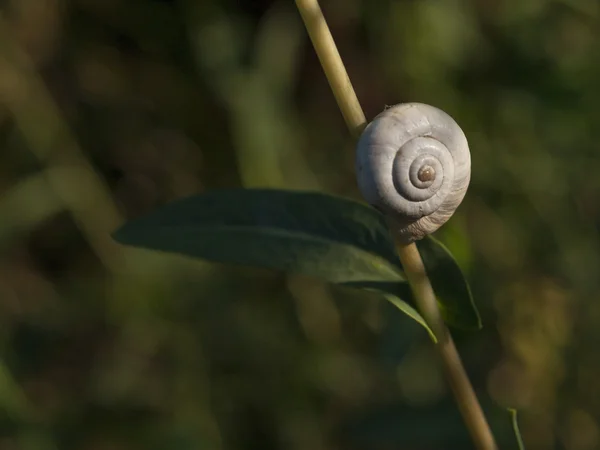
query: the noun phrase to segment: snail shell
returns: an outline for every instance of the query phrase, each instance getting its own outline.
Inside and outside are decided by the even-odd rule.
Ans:
[[[382,212],[391,223],[396,236],[402,243],[409,243],[422,238],[436,230],[449,219],[464,198],[470,179],[471,160],[467,140],[461,129],[451,117],[440,109],[420,103],[407,103],[389,107],[377,116],[364,130],[357,145],[356,164],[359,189],[367,201]]]

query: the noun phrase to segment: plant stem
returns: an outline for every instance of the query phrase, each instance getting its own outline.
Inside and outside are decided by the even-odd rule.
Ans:
[[[493,436],[482,410],[448,329],[445,324],[441,315],[434,292],[428,277],[421,257],[415,244],[413,243],[408,245],[397,245],[397,250],[407,278],[413,292],[418,309],[436,336],[438,341],[435,345],[441,360],[447,378],[456,399],[460,411],[473,440],[479,450],[493,450],[497,449]]]
[[[448,329],[441,316],[435,295],[416,245],[414,243],[407,245],[398,245],[397,250],[420,312],[439,340],[435,345],[443,365],[446,376],[456,399],[457,404],[477,449],[482,450],[497,450],[497,446]],[[295,0],[314,47],[346,123],[353,136],[357,137],[366,125],[366,119],[317,0]]]
[[[366,125],[366,119],[350,80],[333,38],[317,0],[296,0],[297,7],[303,19],[306,28],[337,102],[346,123],[353,137],[358,137]]]

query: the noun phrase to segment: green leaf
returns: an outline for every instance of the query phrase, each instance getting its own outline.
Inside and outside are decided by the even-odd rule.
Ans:
[[[469,330],[478,330],[482,328],[481,318],[474,302],[469,285],[462,271],[450,252],[442,243],[429,235],[416,243],[419,250],[438,301],[441,312],[447,324],[460,329]],[[412,295],[404,284],[399,295],[408,300]]]
[[[381,214],[370,206],[351,200],[321,193],[266,189],[232,189],[210,192],[176,201],[125,225],[114,234],[115,239],[121,243],[144,248],[176,253],[216,262],[249,265],[316,276],[331,282],[381,292],[394,305],[431,331],[413,306],[412,293],[403,275],[388,228]],[[449,325],[465,329],[480,329],[481,322],[467,283],[458,265],[447,249],[438,240],[428,237],[417,243],[445,319]]]
[[[459,266],[447,248],[441,242],[430,236],[416,242],[429,278],[437,298],[439,307],[445,322],[452,327],[465,330],[480,330],[482,326],[479,313],[474,303],[469,286]],[[382,293],[395,295],[411,305],[415,305],[414,297],[410,287],[406,282],[377,281],[377,282],[346,283],[351,286],[378,291]]]
[[[214,262],[249,265],[316,276],[335,283],[358,281],[403,281],[404,277],[389,233],[380,213],[369,206],[347,199],[320,193],[265,189],[231,189],[213,191],[172,202],[147,215],[131,221],[115,232],[114,238],[123,244],[150,249],[181,254]]]
[[[414,308],[404,301],[398,297],[394,295],[390,294],[384,294],[384,297],[391,303],[408,316],[413,319],[424,327],[429,334],[434,343],[437,343],[437,339],[435,335],[422,316]]]
[[[409,291],[411,290],[405,282],[379,282],[359,281],[357,282],[351,282],[341,283],[342,285],[353,288],[374,292],[382,295],[389,302],[401,311],[424,327],[434,342],[437,343],[437,339],[435,335],[424,319],[416,309],[408,303],[399,297],[399,293]]]

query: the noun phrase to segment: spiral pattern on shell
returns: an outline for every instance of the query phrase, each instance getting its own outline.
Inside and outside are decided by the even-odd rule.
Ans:
[[[458,125],[448,114],[435,107],[419,103],[407,103],[389,107],[381,113],[365,128],[358,142],[356,157],[357,178],[360,191],[368,202],[379,210],[388,218],[400,240],[407,243],[420,239],[436,230],[449,219],[464,198],[470,179],[471,158],[466,137]]]

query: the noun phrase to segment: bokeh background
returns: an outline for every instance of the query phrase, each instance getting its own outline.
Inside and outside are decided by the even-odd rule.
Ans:
[[[376,295],[331,286],[315,279],[259,269],[215,264],[117,246],[108,235],[123,222],[177,198],[220,187],[261,186],[324,191],[360,199],[354,176],[354,148],[292,0],[3,0],[0,21],[0,450],[68,449],[103,450],[144,449],[428,450],[472,448],[424,331]],[[469,279],[485,325],[481,332],[455,332],[460,353],[487,410],[519,407],[522,432],[528,449],[600,449],[600,242],[600,147],[600,3],[593,0],[322,0],[322,6],[368,119],[395,102],[418,101],[441,107],[458,121],[469,139],[473,163],[471,188],[455,216],[436,235],[452,250]],[[491,412],[500,437],[510,424]]]

